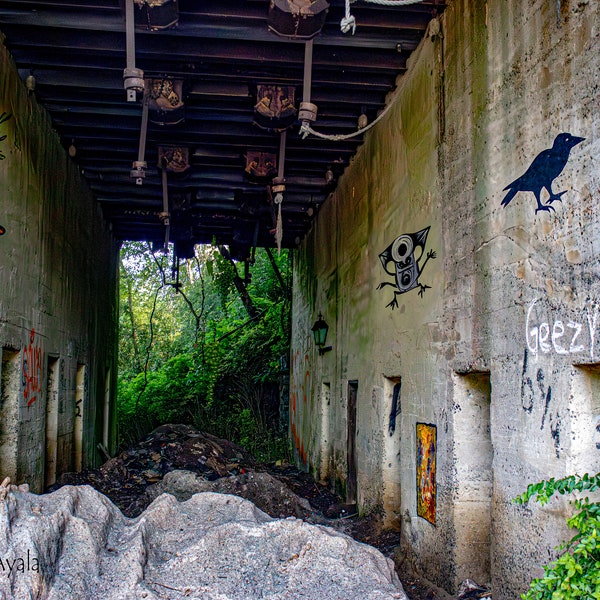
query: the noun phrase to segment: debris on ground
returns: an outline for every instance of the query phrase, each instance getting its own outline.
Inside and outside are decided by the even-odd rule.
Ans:
[[[96,469],[84,472],[64,474],[48,491],[52,492],[65,485],[90,485],[106,496],[128,517],[137,517],[158,497],[165,491],[181,501],[189,500],[196,492],[226,493],[245,498],[273,518],[296,517],[313,524],[324,524],[359,541],[377,548],[385,557],[395,559],[394,553],[400,542],[400,533],[384,526],[382,515],[376,512],[366,515],[357,516],[355,506],[346,505],[341,498],[316,481],[312,476],[285,462],[276,464],[259,463],[242,447],[231,442],[182,424],[167,424],[157,428],[137,445],[122,452]],[[409,600],[445,600],[450,597],[416,576],[408,578],[405,574],[399,573]]]
[[[341,505],[340,498],[318,483],[309,475],[288,464],[276,465],[259,464],[244,448],[231,442],[182,424],[167,424],[157,428],[137,445],[122,452],[95,470],[65,474],[47,491],[53,491],[64,485],[77,485],[88,484],[107,496],[129,517],[137,517],[157,495],[150,487],[159,484],[160,491],[172,491],[165,488],[164,477],[171,472],[183,470],[196,476],[190,480],[189,476],[175,476],[179,483],[197,490],[229,493],[249,499],[270,516],[278,518],[292,516],[308,519],[317,522],[321,515]],[[176,481],[170,478],[170,482],[177,486]]]
[[[457,600],[471,600],[487,598],[491,599],[492,595],[489,589],[476,583],[476,582],[471,579],[465,579],[459,587]]]
[[[393,562],[378,551],[330,528],[311,524],[297,518],[273,519],[250,502],[235,496],[208,492],[196,494],[184,502],[178,502],[172,495],[162,494],[137,518],[127,519],[110,500],[89,486],[65,486],[51,493],[36,495],[5,481],[0,490],[0,570],[11,572],[0,578],[0,598],[63,600],[90,598],[101,600],[194,598],[242,600],[263,597],[276,599],[307,598],[338,600],[357,598],[368,600],[408,600],[395,572]]]

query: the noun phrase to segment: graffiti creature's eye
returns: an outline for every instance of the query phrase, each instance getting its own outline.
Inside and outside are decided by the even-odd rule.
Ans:
[[[414,245],[412,238],[408,235],[401,235],[394,241],[391,250],[391,257],[395,262],[404,263],[409,256],[413,253]]]

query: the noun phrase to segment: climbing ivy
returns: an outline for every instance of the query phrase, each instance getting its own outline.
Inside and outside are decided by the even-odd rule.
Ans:
[[[568,600],[575,599],[600,600],[600,502],[590,501],[588,497],[572,499],[576,513],[566,521],[569,527],[576,530],[575,536],[557,547],[558,557],[556,561],[544,567],[544,576],[533,580],[528,591],[520,596],[524,600]],[[516,503],[522,505],[533,499],[544,506],[555,494],[569,494],[597,491],[600,487],[600,473],[591,476],[587,473],[582,476],[572,475],[559,479],[553,478],[529,485],[526,492],[514,499]]]

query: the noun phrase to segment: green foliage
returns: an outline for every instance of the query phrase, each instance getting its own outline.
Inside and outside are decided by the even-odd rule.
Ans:
[[[591,501],[586,496],[572,501],[576,511],[567,521],[568,526],[578,531],[572,538],[558,546],[558,559],[544,568],[544,576],[533,580],[527,593],[521,595],[522,600],[543,600],[600,599],[600,503]],[[573,475],[557,480],[553,478],[529,485],[526,492],[514,499],[521,506],[533,498],[543,506],[556,494],[580,493],[597,491],[600,487],[600,473],[591,476],[586,473],[582,476]]]
[[[289,354],[290,308],[290,265],[288,252],[273,257],[282,277],[276,277],[271,260],[265,251],[257,250],[247,289],[248,295],[258,315],[251,319],[234,285],[235,267],[211,246],[196,247],[196,258],[180,265],[179,288],[173,286],[171,268],[166,257],[152,254],[145,244],[129,243],[123,245],[121,267],[121,292],[118,414],[121,445],[126,446],[136,442],[160,423],[183,422],[241,444],[263,461],[289,457],[287,434],[279,429],[278,415],[280,371],[280,357]]]

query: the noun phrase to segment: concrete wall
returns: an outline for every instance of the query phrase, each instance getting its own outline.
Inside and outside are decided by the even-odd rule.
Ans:
[[[0,351],[2,358],[0,381],[0,479],[7,476],[18,483],[26,481],[37,493],[64,471],[95,465],[99,458],[96,447],[106,429],[114,441],[113,397],[115,389],[117,247],[74,162],[68,158],[46,115],[25,88],[0,40],[0,223],[5,232],[0,237]],[[105,421],[105,401],[109,402],[109,422]]]
[[[597,1],[563,0],[558,14],[556,2],[521,0],[454,0],[441,18],[441,33],[427,38],[410,60],[408,73],[400,79],[386,116],[371,132],[333,195],[321,209],[295,263],[290,403],[290,430],[299,463],[345,493],[348,473],[349,382],[357,387],[356,434],[357,503],[361,512],[384,506],[388,524],[402,528],[405,557],[432,581],[453,593],[466,576],[494,586],[494,598],[514,600],[551,556],[553,547],[565,537],[565,502],[519,508],[510,502],[528,483],[569,473],[599,470],[600,310],[600,215],[593,209],[600,200],[600,9]],[[538,211],[533,192],[520,192],[504,207],[505,187],[526,171],[531,161],[563,131],[586,139],[572,149],[568,162],[554,183],[553,192],[566,192],[547,210]],[[435,472],[435,515],[417,508],[418,487],[426,502],[432,489],[417,479],[417,423],[436,435]],[[330,328],[327,343],[333,351],[318,355],[310,329],[321,311]],[[393,256],[399,264],[413,257],[417,263],[412,277],[396,282]]]

